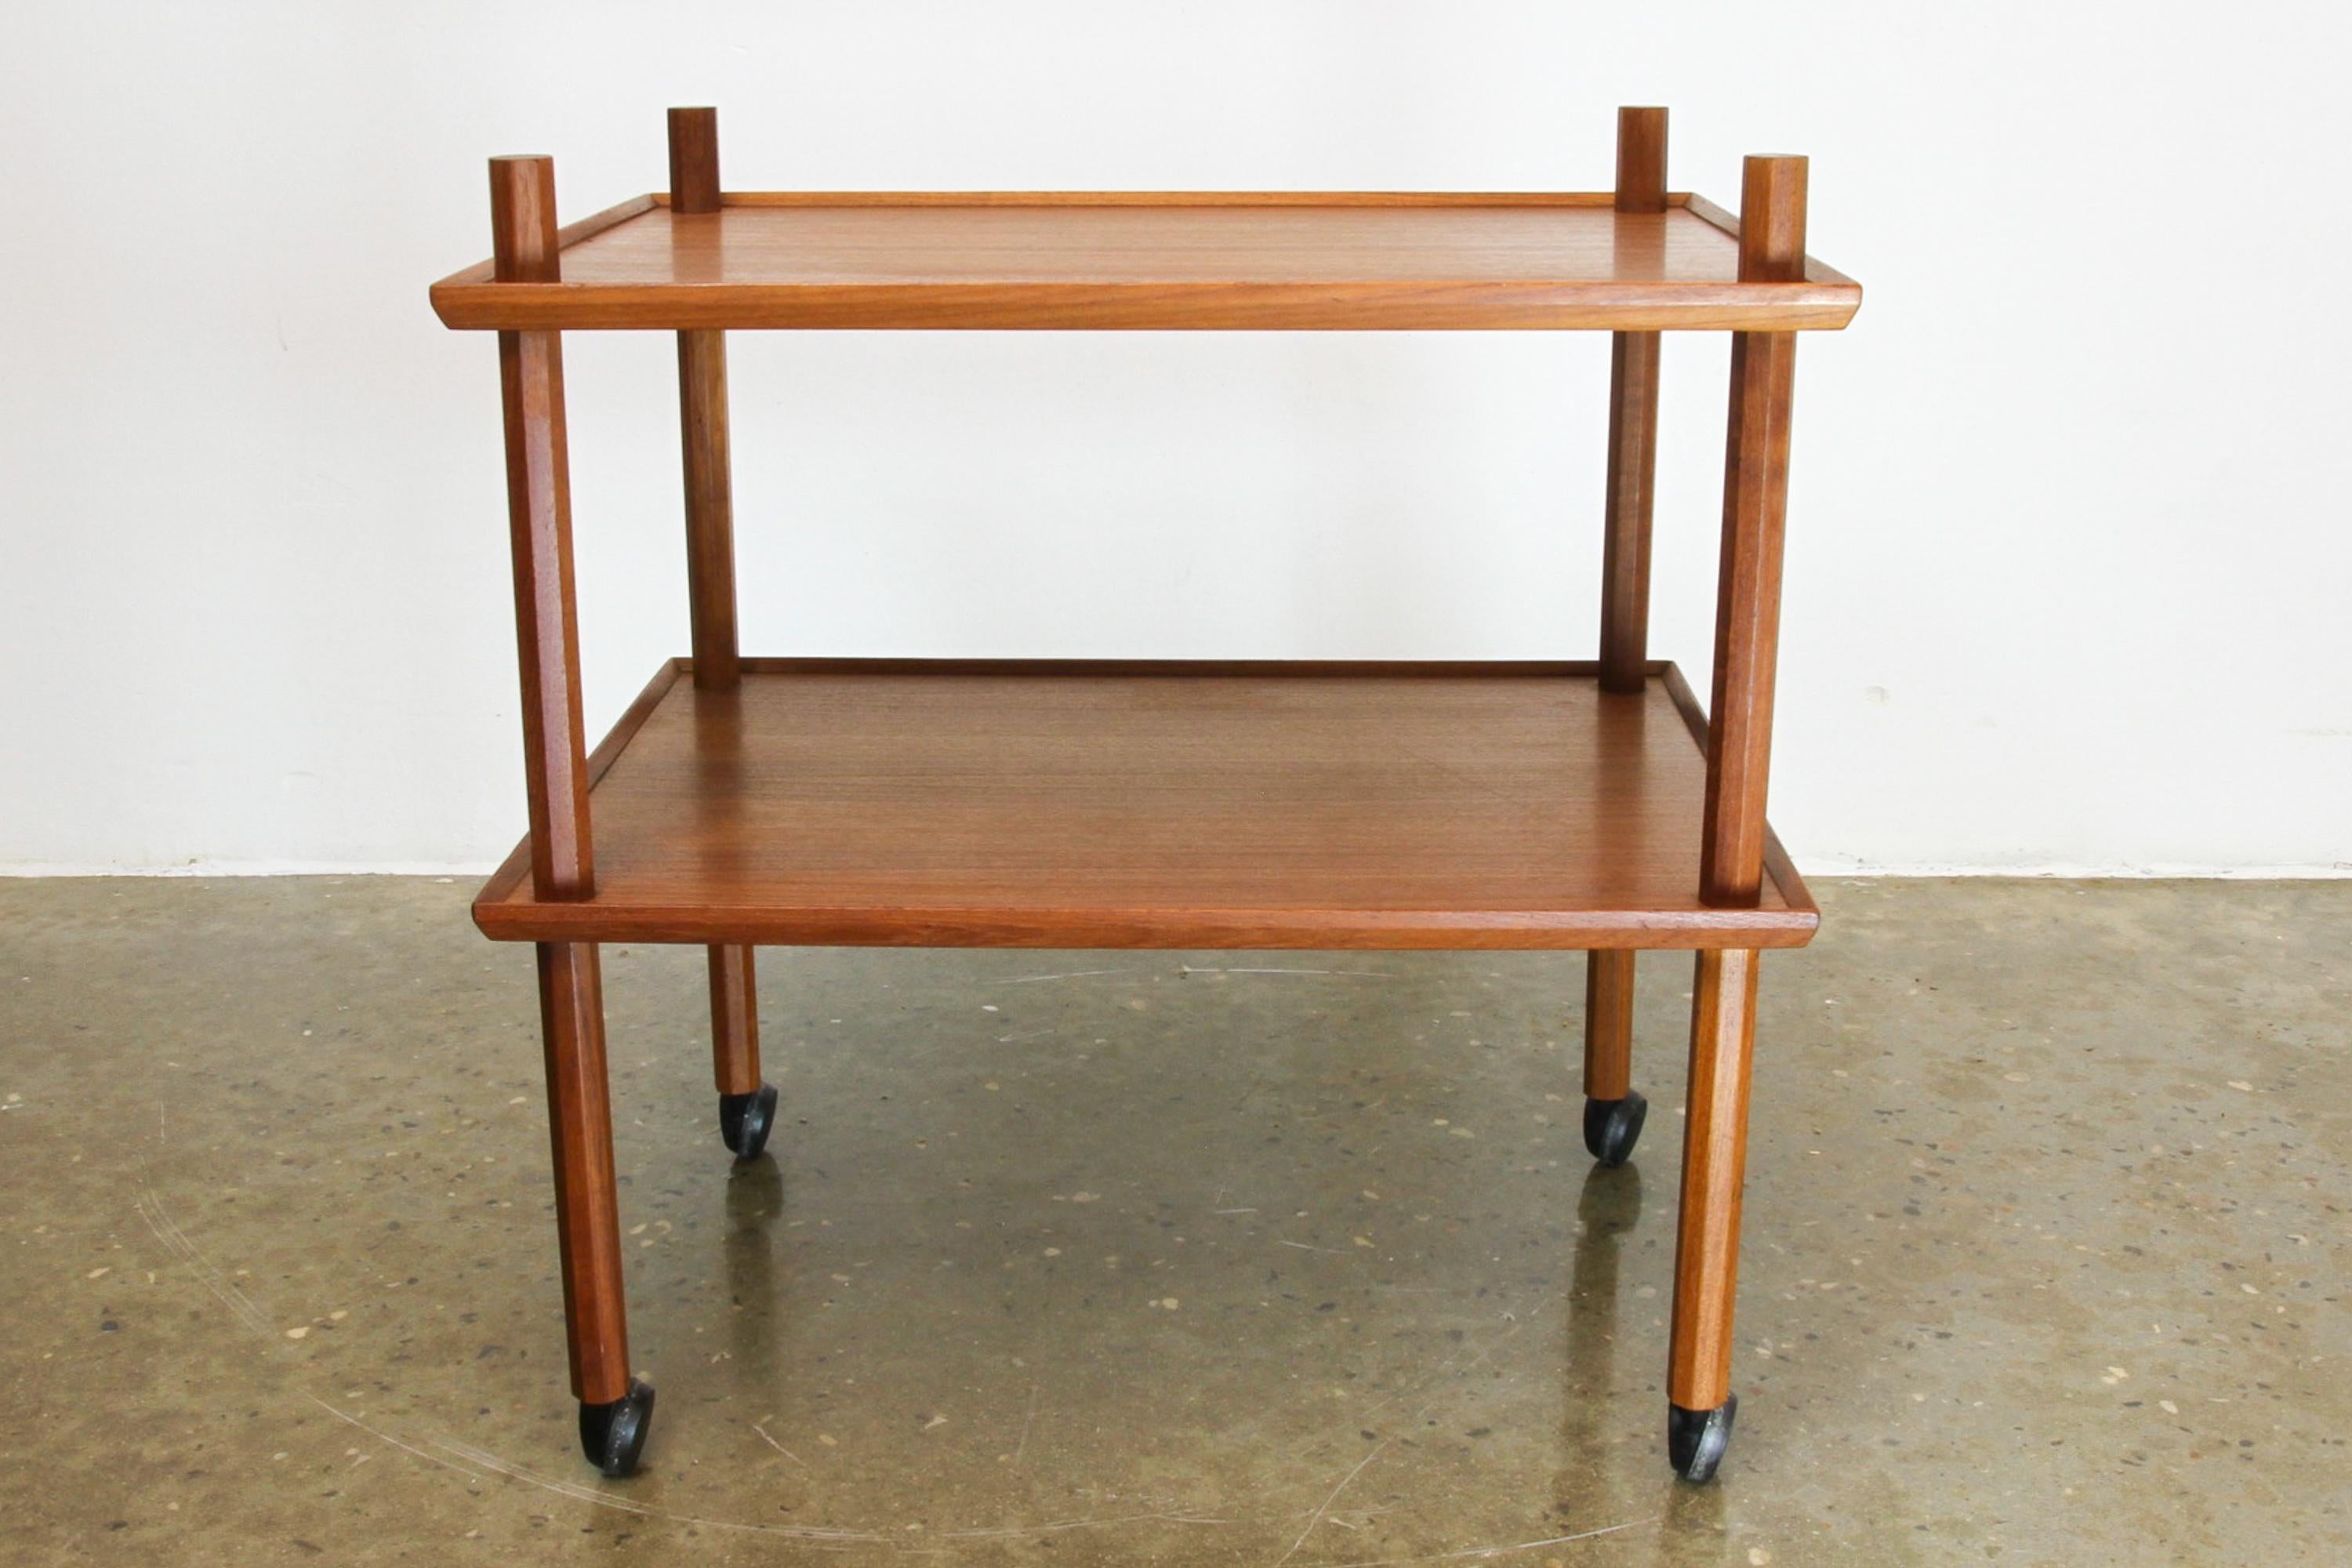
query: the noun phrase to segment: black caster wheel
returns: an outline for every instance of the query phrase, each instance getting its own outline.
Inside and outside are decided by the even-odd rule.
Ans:
[[[1722,1405],[1707,1410],[1690,1410],[1669,1403],[1668,1440],[1670,1464],[1677,1476],[1686,1481],[1700,1485],[1713,1479],[1727,1450],[1736,1417],[1738,1400],[1734,1394]]]
[[[719,1098],[719,1117],[722,1139],[740,1161],[754,1160],[762,1152],[772,1129],[778,1098],[774,1086],[763,1084],[755,1093],[738,1095],[722,1094]]]
[[[627,1394],[620,1400],[603,1405],[581,1404],[579,1416],[580,1433],[584,1454],[607,1478],[625,1478],[635,1472],[649,1428],[655,1402],[655,1389],[644,1381],[633,1379]]]
[[[1605,1167],[1622,1166],[1632,1154],[1646,1119],[1646,1100],[1640,1094],[1629,1091],[1623,1099],[1612,1100],[1587,1099],[1583,1124],[1585,1143],[1592,1157]]]

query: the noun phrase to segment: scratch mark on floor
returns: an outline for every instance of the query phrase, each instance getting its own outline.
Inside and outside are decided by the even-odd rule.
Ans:
[[[302,1397],[386,1446],[465,1477],[477,1489],[485,1471],[594,1507],[710,1529],[784,1538],[814,1550],[837,1553],[881,1544],[902,1555],[939,1555],[949,1549],[914,1547],[895,1531],[743,1522],[685,1514],[635,1502],[614,1493],[544,1476],[466,1443],[440,1436],[426,1440],[461,1463],[426,1452],[306,1392]],[[1159,1523],[1206,1526],[1278,1526],[1302,1517],[1295,1511],[1243,1519],[1187,1510],[1173,1499],[1151,1499],[1157,1508],[1123,1514],[1047,1521],[1040,1523],[937,1531],[932,1539],[967,1541]],[[267,1315],[205,1257],[178,1226],[142,1167],[134,1208],[170,1254],[190,1265],[200,1280],[245,1327],[274,1340],[276,1331]],[[1276,1566],[1288,1563],[1322,1523],[1360,1527],[1334,1512],[1339,1500],[1360,1472],[1395,1439],[1385,1437],[1332,1486]],[[1493,1555],[1577,1542],[1656,1521],[1646,1520],[1538,1541],[1468,1549],[1423,1557],[1376,1560],[1378,1564],[1435,1562]],[[1013,1458],[1024,1457],[1041,1393],[1034,1383]],[[1520,1330],[1516,1323],[1464,1364],[1460,1373],[1475,1369]],[[1246,1489],[1240,1496],[1257,1496],[1318,1482],[1303,1478]],[[750,1423],[769,1446],[805,1469],[806,1463],[766,1432],[763,1423]],[[1411,1394],[1425,1391],[1454,1369],[1450,1354]],[[1285,1241],[1286,1246],[1347,1256],[1353,1253]],[[1367,1520],[1387,1510],[1377,1508],[1348,1511]],[[1379,1402],[1374,1410],[1408,1395],[1402,1392]],[[1371,1561],[1341,1568],[1377,1568]]]
[[[847,1544],[891,1542],[893,1538],[880,1531],[804,1526],[745,1523],[686,1515],[635,1503],[596,1489],[545,1478],[471,1446],[442,1437],[434,1444],[481,1467],[513,1479],[582,1501],[647,1518],[659,1518],[708,1528],[781,1536],[837,1550]]]
[[[1317,1525],[1321,1523],[1343,1491],[1366,1467],[1396,1439],[1385,1436],[1348,1471],[1311,1517],[1306,1528],[1271,1568],[1280,1568],[1299,1550]],[[1478,1548],[1422,1559],[1395,1559],[1398,1563],[1492,1554],[1507,1551],[1522,1550],[1528,1546],[1559,1543],[1584,1536],[1560,1537],[1558,1542],[1543,1542]],[[1454,1373],[1454,1381],[1484,1363],[1498,1348],[1519,1331],[1519,1325],[1515,1324],[1499,1334]],[[1444,1378],[1454,1358],[1451,1353],[1412,1393],[1424,1391]],[[1446,1397],[1447,1390],[1441,1390],[1412,1415],[1407,1425],[1419,1423]],[[1402,1390],[1366,1410],[1364,1416],[1406,1395]],[[1610,1527],[1586,1534],[1604,1534],[1615,1530],[1633,1527],[1629,1524]],[[1349,1564],[1344,1568],[1370,1568],[1370,1564]]]
[[[142,1172],[141,1197],[134,1199],[134,1209],[170,1252],[193,1267],[200,1282],[215,1295],[244,1327],[264,1337],[274,1337],[275,1328],[270,1320],[231,1279],[209,1261],[176,1225]]]
[[[1396,978],[1395,972],[1358,971],[1354,970],[1281,967],[1200,967],[1180,964],[1180,973],[1184,975],[1202,974],[1230,974],[1330,976]]]
[[[808,1468],[806,1463],[770,1435],[760,1423],[751,1423],[751,1429],[763,1438],[775,1450],[803,1468]]]
[[[1118,969],[1107,969],[1033,975],[991,981],[986,984],[1031,984],[1078,978],[1124,974],[1130,972]]]
[[[1323,1520],[1340,1495],[1358,1475],[1391,1445],[1392,1438],[1381,1438],[1342,1479],[1307,1519],[1307,1522],[1286,1551],[1272,1563],[1271,1568],[1282,1568],[1306,1542],[1312,1531]]]
[[[1028,1525],[947,1530],[937,1532],[941,1539],[971,1540],[1053,1533],[1082,1529],[1105,1528],[1140,1522],[1166,1522],[1220,1525],[1247,1522],[1172,1512],[1154,1511],[1104,1517],[1071,1519]]]
[[[1033,1383],[1029,1395],[1026,1412],[1019,1438],[1010,1462],[1018,1464],[1024,1456],[1036,1411],[1040,1386]]]
[[[1392,1394],[1359,1412],[1355,1422],[1360,1426],[1368,1423],[1371,1415],[1390,1405],[1428,1390],[1447,1375],[1458,1352],[1451,1352],[1417,1386]],[[1501,1345],[1517,1335],[1524,1325],[1515,1323],[1499,1334],[1454,1374],[1457,1380],[1487,1361]],[[1438,1402],[1434,1397],[1415,1413],[1416,1420]]]
[[[449,1461],[414,1447],[307,1393],[303,1397],[337,1418],[366,1433],[383,1442],[420,1458],[466,1476],[471,1484],[480,1485],[480,1477]]]
[[[1323,1253],[1339,1256],[1354,1256],[1347,1249],[1342,1249],[1317,1247],[1288,1240],[1277,1238],[1277,1245],[1312,1252]]]
[[[1486,1557],[1586,1541],[1658,1522],[1660,1515],[1540,1540],[1456,1550],[1425,1555],[1355,1561],[1329,1565],[1329,1568],[1397,1568],[1402,1565]]]
[[[653,1516],[656,1510],[587,1486],[540,1477],[473,1446],[445,1438],[431,1439],[437,1446],[478,1467],[569,1498],[643,1516]]]

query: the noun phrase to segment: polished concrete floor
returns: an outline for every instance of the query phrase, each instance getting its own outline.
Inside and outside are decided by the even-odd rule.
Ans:
[[[1739,1432],[1716,1486],[1674,1483],[1661,1450],[1687,958],[1644,957],[1636,1076],[1654,1107],[1633,1165],[1595,1173],[1579,1142],[1580,955],[763,951],[766,1061],[786,1103],[771,1160],[735,1170],[715,1135],[698,952],[608,948],[606,986],[635,1361],[661,1390],[644,1474],[611,1484],[580,1460],[565,1379],[530,962],[470,931],[464,887],[435,879],[0,881],[0,1561],[159,1563],[636,1562],[1045,1563],[2021,1563],[2351,1562],[2352,884],[1855,882],[1824,886],[1824,935],[1766,963],[1738,1334]]]

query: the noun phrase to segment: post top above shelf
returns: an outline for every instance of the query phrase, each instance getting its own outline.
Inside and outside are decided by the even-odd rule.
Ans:
[[[1615,330],[1798,331],[1844,327],[1862,300],[1857,283],[1807,258],[1800,279],[1741,281],[1738,219],[1696,195],[1670,195],[1663,212],[1619,212],[1606,193],[1530,194],[1379,193],[728,193],[716,212],[674,212],[667,195],[640,196],[561,231],[556,281],[497,281],[487,261],[434,285],[433,308],[449,328],[532,331],[603,329]]]

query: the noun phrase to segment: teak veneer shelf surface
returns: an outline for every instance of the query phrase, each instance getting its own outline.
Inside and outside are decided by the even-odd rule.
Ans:
[[[840,328],[1201,329],[1730,329],[1776,331],[1843,327],[1860,304],[1859,286],[1809,258],[1800,279],[1741,281],[1738,220],[1695,195],[1669,195],[1661,212],[1618,212],[1612,192],[1538,195],[1198,193],[999,194],[732,193],[716,211],[676,213],[664,196],[638,197],[562,231],[555,281],[497,281],[486,262],[435,285],[432,303],[449,327],[499,330]]]
[[[1640,694],[1603,694],[1593,665],[1068,664],[747,659],[737,690],[698,691],[683,659],[666,667],[591,761],[597,879],[591,899],[534,898],[527,840],[481,894],[475,918],[494,938],[743,943],[1205,947],[1567,948],[1802,944],[1818,923],[1812,904],[1778,847],[1758,906],[1712,910],[1698,900],[1704,721],[1678,674],[1660,664]]]

